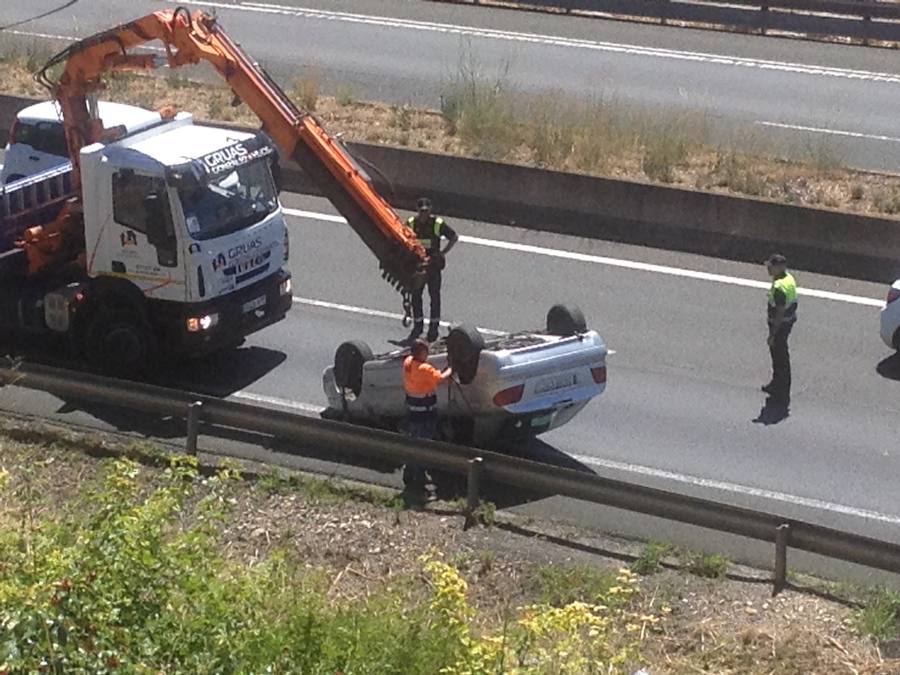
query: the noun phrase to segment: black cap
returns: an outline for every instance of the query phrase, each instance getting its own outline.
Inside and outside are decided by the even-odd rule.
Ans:
[[[424,210],[431,210],[432,206],[431,200],[426,197],[422,197],[417,200],[417,209],[421,211]]]
[[[787,264],[787,260],[783,255],[775,253],[775,254],[770,255],[768,259],[767,258],[764,264],[774,266],[782,266]]]

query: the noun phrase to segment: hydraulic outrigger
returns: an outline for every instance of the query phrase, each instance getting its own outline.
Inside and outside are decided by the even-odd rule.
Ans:
[[[108,138],[115,130],[105,129],[95,110],[96,93],[103,88],[102,75],[115,72],[149,70],[164,66],[174,68],[206,61],[224,78],[238,100],[247,104],[261,120],[262,126],[286,157],[293,159],[318,186],[380,261],[383,277],[405,295],[421,284],[427,254],[388,203],[374,189],[357,164],[339,142],[327,133],[312,114],[299,110],[261,66],[255,62],[219,26],[214,16],[199,10],[192,14],[181,6],[173,10],[162,10],[74,43],[50,59],[35,78],[50,90],[61,106],[69,153],[73,166],[73,185],[80,188],[79,154],[83,147]],[[22,244],[29,259],[29,269],[36,272],[67,254],[67,247],[55,243],[74,239],[69,231],[78,227],[80,211],[77,198],[53,223],[33,230]],[[165,46],[165,57],[131,51],[157,39]],[[62,73],[54,80],[50,69],[63,65]]]

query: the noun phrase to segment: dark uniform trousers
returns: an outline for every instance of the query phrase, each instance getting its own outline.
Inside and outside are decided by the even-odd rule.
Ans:
[[[424,286],[427,284],[430,303],[430,324],[440,319],[441,313],[441,291],[442,273],[438,265],[431,265],[428,270],[425,283],[422,287],[412,293],[411,300],[415,331],[421,332],[424,327],[424,319],[423,300]],[[436,326],[430,325],[430,330],[435,330]]]
[[[773,335],[773,342],[770,348],[770,352],[772,364],[772,396],[778,399],[785,400],[790,399],[791,381],[791,369],[788,339],[794,325],[794,321],[784,321]]]
[[[422,397],[413,397],[407,393],[406,400],[408,411],[408,435],[413,438],[436,440],[439,434],[438,429],[437,397],[435,393]],[[404,467],[403,476],[404,485],[410,488],[417,489],[424,488],[426,481],[426,471],[423,466],[408,462]]]

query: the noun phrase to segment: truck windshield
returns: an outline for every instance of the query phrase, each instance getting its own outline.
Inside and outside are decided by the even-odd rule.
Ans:
[[[278,205],[277,196],[268,160],[263,159],[243,166],[223,176],[212,178],[207,183],[178,190],[188,230],[194,239],[203,240],[225,235],[250,226],[257,223],[276,210]]]

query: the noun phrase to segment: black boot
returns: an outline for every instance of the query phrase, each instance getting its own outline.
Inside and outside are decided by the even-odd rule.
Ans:
[[[434,319],[430,321],[429,326],[428,332],[426,338],[428,342],[434,342],[438,340],[439,336],[439,320]]]
[[[420,321],[415,321],[410,333],[406,340],[407,344],[412,344],[413,341],[419,338],[422,334],[424,326],[424,322]]]

